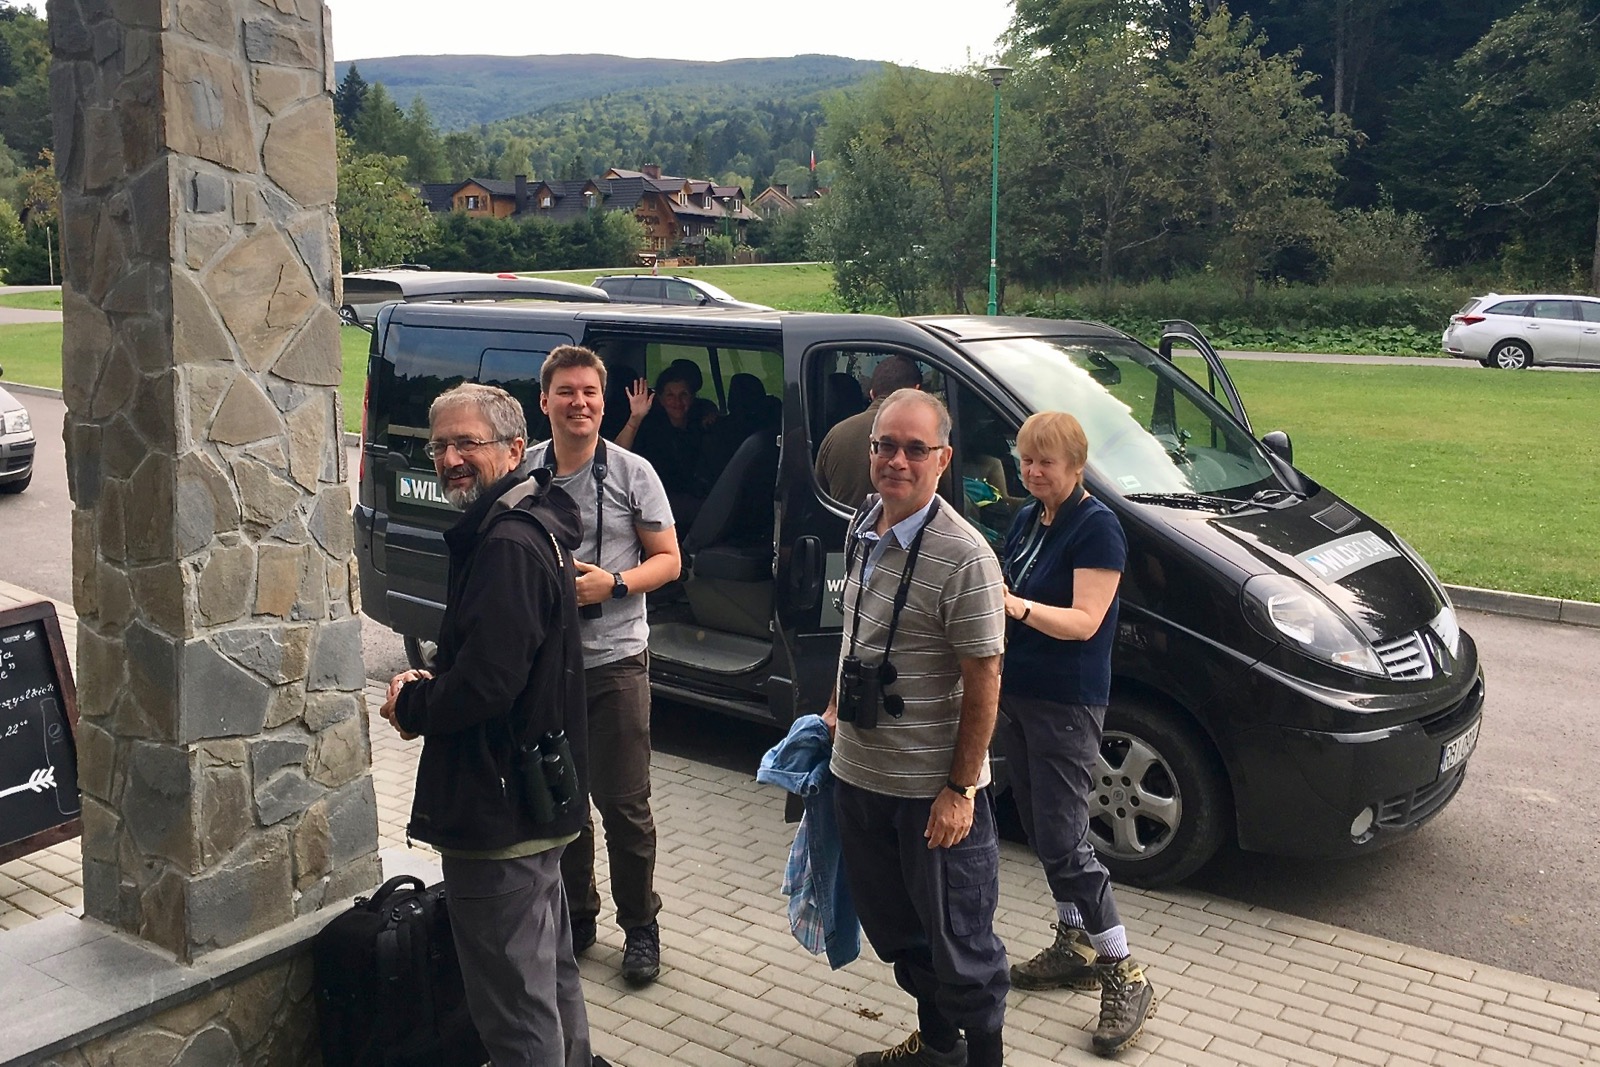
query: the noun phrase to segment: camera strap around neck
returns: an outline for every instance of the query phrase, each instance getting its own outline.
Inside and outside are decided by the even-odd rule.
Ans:
[[[595,528],[596,546],[594,565],[602,567],[604,483],[607,472],[606,444],[603,437],[597,437],[595,450],[592,460],[592,476],[595,484],[596,504]],[[553,476],[556,472],[556,451],[553,439],[547,446],[544,466],[551,471]]]
[[[926,530],[938,513],[941,501],[936,495],[908,550],[895,595],[882,660],[887,662],[901,615],[907,603],[911,581]],[[862,556],[861,571],[858,577],[858,589],[851,627],[849,655],[856,655],[861,612],[861,599],[865,591],[865,577],[866,557]],[[864,518],[851,532],[846,569],[847,578],[853,568],[866,523]],[[882,536],[887,537],[893,531],[892,527]]]
[[[1029,576],[1042,553],[1044,539],[1048,532],[1043,525],[1043,506],[1041,503],[1033,517],[1033,532],[1018,546],[1016,555],[1007,562],[1006,570],[1011,574],[1009,585],[1013,594],[1020,596]],[[1057,514],[1058,521],[1078,506],[1087,494],[1081,479],[1064,502]],[[1020,574],[1015,571],[1020,563],[1021,567]]]

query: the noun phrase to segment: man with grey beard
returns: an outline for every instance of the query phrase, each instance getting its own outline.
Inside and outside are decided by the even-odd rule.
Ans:
[[[435,846],[440,852],[469,1011],[495,1067],[589,1067],[602,1061],[593,1056],[560,867],[561,854],[583,826],[588,812],[587,724],[573,552],[582,539],[578,507],[545,470],[525,466],[526,422],[520,402],[499,388],[468,383],[444,393],[431,405],[428,450],[444,493],[464,515],[443,537],[449,550],[449,574],[435,672],[407,671],[392,678],[381,714],[406,739],[423,737],[408,836]],[[552,758],[574,771],[572,778],[541,773]]]

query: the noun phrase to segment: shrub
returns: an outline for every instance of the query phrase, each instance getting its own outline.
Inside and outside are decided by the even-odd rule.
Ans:
[[[1326,280],[1329,284],[1340,286],[1407,285],[1426,278],[1433,271],[1426,249],[1432,235],[1419,214],[1396,211],[1388,201],[1373,209],[1347,209],[1339,213],[1338,224],[1329,241],[1327,252],[1329,266]]]

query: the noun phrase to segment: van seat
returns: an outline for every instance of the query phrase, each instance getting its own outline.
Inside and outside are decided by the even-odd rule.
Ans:
[[[693,556],[693,572],[696,578],[710,578],[741,582],[771,581],[773,553],[770,546],[724,544],[704,548]]]

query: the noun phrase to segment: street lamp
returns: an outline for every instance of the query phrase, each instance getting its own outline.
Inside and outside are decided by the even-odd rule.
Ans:
[[[984,73],[994,85],[992,173],[991,178],[991,231],[987,314],[994,317],[997,313],[997,250],[1000,110],[1001,106],[1000,87],[1005,77],[1013,69],[1007,66],[997,65],[985,69]]]

